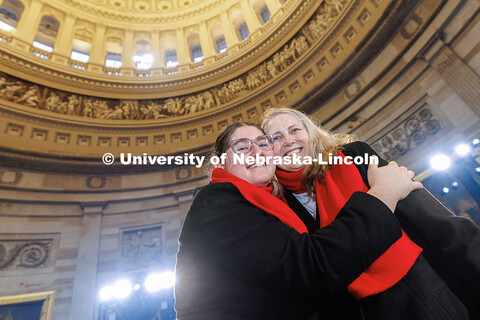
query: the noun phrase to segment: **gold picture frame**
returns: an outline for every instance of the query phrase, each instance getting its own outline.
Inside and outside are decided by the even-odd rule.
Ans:
[[[9,313],[11,318],[16,319],[14,314],[24,312],[26,307],[33,308],[37,308],[39,316],[37,320],[51,320],[52,316],[54,300],[55,291],[46,291],[48,292],[43,292],[8,296],[0,297],[0,313],[5,313],[5,317],[7,317]]]

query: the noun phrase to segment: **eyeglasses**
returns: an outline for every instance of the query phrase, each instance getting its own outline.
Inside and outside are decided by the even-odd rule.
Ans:
[[[235,153],[247,153],[251,151],[253,143],[257,144],[260,149],[264,151],[270,151],[273,147],[273,140],[272,135],[264,135],[256,137],[255,139],[242,138],[240,139],[230,140],[229,145]]]

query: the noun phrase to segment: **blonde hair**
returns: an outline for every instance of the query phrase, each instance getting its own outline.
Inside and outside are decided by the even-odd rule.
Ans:
[[[354,135],[331,132],[321,129],[319,125],[311,118],[302,112],[290,108],[282,107],[280,108],[270,108],[263,114],[261,128],[268,133],[268,126],[271,120],[278,115],[284,114],[292,116],[301,122],[307,131],[310,140],[309,153],[312,157],[321,153],[323,163],[327,162],[329,153],[335,155],[337,150],[346,144],[358,140]],[[322,164],[316,162],[306,166],[302,176],[302,184],[307,193],[310,197],[314,197],[315,191],[315,178],[322,184],[325,174],[329,168],[328,164]]]
[[[230,140],[233,134],[238,128],[243,127],[253,127],[258,129],[264,133],[264,130],[257,125],[253,123],[244,121],[238,121],[240,122],[235,122],[226,127],[218,136],[214,144],[214,149],[210,157],[215,156],[219,157],[228,150]],[[274,174],[271,182],[273,186],[272,194],[279,198],[283,198],[283,188]],[[210,176],[213,166],[210,170]]]

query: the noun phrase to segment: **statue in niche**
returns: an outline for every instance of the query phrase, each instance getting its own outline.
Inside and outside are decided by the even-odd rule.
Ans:
[[[38,107],[39,102],[39,98],[38,89],[36,86],[32,86],[15,102],[20,103],[24,102],[23,103],[31,107]]]
[[[71,115],[75,115],[79,113],[78,112],[77,108],[79,104],[79,100],[77,95],[72,95],[67,98],[68,101],[67,106],[67,114]]]

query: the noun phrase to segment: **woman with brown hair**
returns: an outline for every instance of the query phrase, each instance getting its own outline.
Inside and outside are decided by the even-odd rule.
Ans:
[[[348,285],[347,292],[359,302],[344,293],[335,298],[330,305],[333,313],[337,313],[339,309],[353,313],[359,310],[364,319],[419,319],[477,319],[480,315],[478,307],[480,300],[480,231],[474,224],[465,219],[455,217],[432,196],[425,189],[413,191],[395,207],[390,207],[402,226],[402,236],[358,277]],[[336,222],[343,207],[356,192],[372,192],[371,168],[357,160],[364,160],[378,155],[368,144],[354,141],[353,136],[330,133],[320,128],[306,115],[293,109],[280,108],[267,110],[261,127],[274,138],[274,154],[283,158],[283,163],[278,165],[276,173],[278,179],[285,188],[285,195],[289,204],[308,226],[311,233],[324,229]],[[390,186],[383,185],[380,192],[390,194]],[[399,167],[413,179],[413,173],[404,167]],[[332,164],[327,160],[335,158],[341,164]],[[380,166],[387,166],[387,161],[380,159]],[[311,164],[305,165],[306,160],[312,159]],[[299,161],[289,163],[293,157]]]
[[[235,155],[252,156],[262,159],[273,156],[273,140],[252,123],[237,122],[226,128],[218,137],[214,146],[214,156],[220,156],[225,153],[227,158],[224,164],[218,164],[211,174],[211,182],[198,193],[187,215],[180,235],[176,269],[177,280],[175,290],[177,315],[179,320],[198,319],[311,319],[328,307],[326,298],[340,293],[376,259],[401,237],[400,226],[391,209],[414,189],[421,188],[421,184],[411,181],[411,175],[393,164],[381,169],[372,164],[369,175],[371,190],[364,192],[355,192],[338,213],[336,220],[326,227],[310,233],[304,223],[285,203],[280,189],[274,186],[275,165],[269,161],[235,162]],[[391,190],[388,194],[381,190],[386,186]]]

